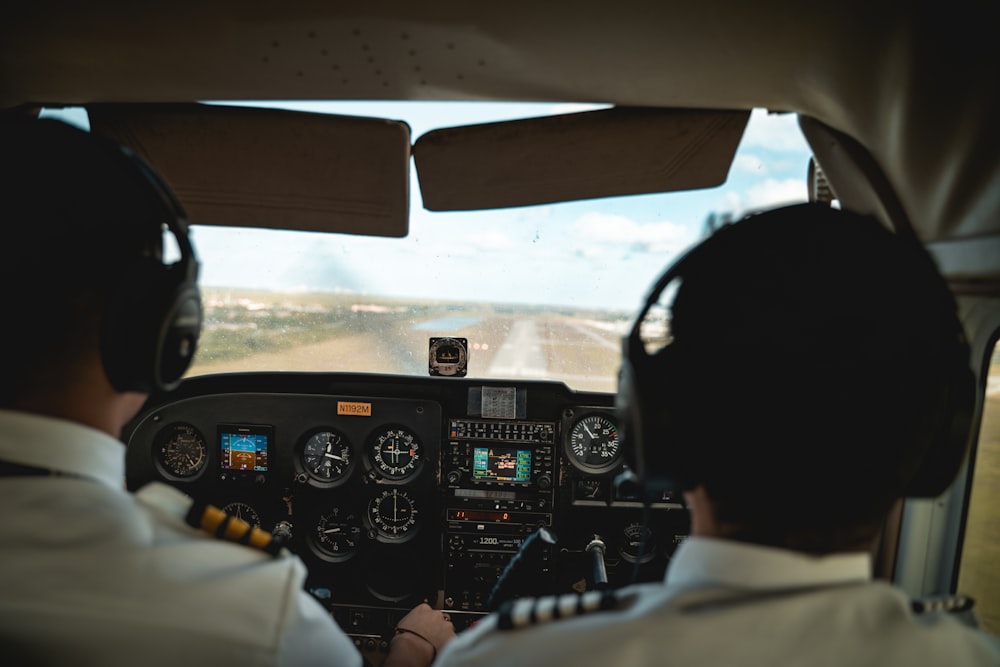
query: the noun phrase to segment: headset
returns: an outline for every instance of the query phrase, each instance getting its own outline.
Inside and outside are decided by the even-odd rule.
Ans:
[[[670,441],[676,412],[685,410],[683,405],[670,404],[663,397],[667,390],[698,376],[697,357],[720,352],[674,339],[655,353],[648,353],[640,334],[641,324],[670,283],[701,272],[717,270],[726,253],[733,253],[734,243],[747,243],[753,230],[745,227],[751,219],[758,228],[769,220],[788,231],[792,223],[811,241],[821,242],[826,229],[809,230],[811,217],[858,216],[820,203],[794,205],[752,215],[723,227],[679,258],[654,283],[628,335],[623,340],[623,356],[615,407],[628,464],[633,468],[633,479],[647,503],[668,494],[691,489],[705,480],[705,466],[726,465],[726,461],[710,460]],[[941,388],[922,441],[912,445],[926,449],[916,470],[909,471],[908,480],[902,483],[906,497],[936,497],[945,491],[959,471],[967,451],[975,404],[975,379],[969,364],[970,350],[957,315],[953,296],[924,248],[915,239],[899,236],[901,244],[911,244],[917,266],[926,265],[929,281],[944,290],[938,299],[943,305],[939,316],[942,323],[940,358],[944,360]],[[754,252],[753,247],[742,246],[737,252]],[[718,419],[726,419],[725,406],[719,412]],[[703,308],[711,308],[713,304],[699,304]]]
[[[199,265],[187,231],[188,221],[186,213],[168,186],[147,163],[126,147],[109,142],[141,189],[147,192],[161,219],[156,224],[165,226],[175,238],[180,252],[179,261],[168,265],[163,263],[158,253],[146,253],[134,258],[126,265],[113,286],[105,307],[101,328],[101,351],[105,371],[113,387],[119,391],[137,391],[148,393],[154,390],[170,390],[177,386],[195,354],[203,319],[201,299],[197,283]]]

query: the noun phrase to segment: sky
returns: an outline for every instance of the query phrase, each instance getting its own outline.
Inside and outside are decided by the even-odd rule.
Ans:
[[[725,184],[718,188],[680,193],[642,195],[489,211],[433,213],[422,208],[418,183],[411,167],[410,233],[403,239],[266,230],[192,226],[192,239],[202,264],[200,283],[206,286],[308,291],[346,291],[363,295],[580,307],[631,311],[639,307],[649,287],[678,254],[704,236],[705,220],[711,213],[737,216],[748,210],[806,200],[806,171],[810,153],[792,115],[769,115],[755,109]],[[284,108],[405,120],[410,126],[413,141],[430,129],[513,118],[580,111],[595,107],[474,103],[281,103]],[[85,125],[85,117],[69,117],[69,121]]]

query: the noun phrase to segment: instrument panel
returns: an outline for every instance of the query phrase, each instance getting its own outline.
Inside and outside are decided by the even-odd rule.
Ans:
[[[625,468],[611,394],[576,392],[555,381],[500,382],[458,378],[319,373],[258,373],[189,378],[174,392],[153,396],[125,430],[127,487],[134,490],[151,481],[165,482],[279,537],[308,567],[307,589],[325,606],[363,652],[383,652],[397,620],[421,600],[448,611],[460,632],[505,598],[589,590],[661,578],[670,555],[688,531],[688,514],[677,499],[667,496],[646,509],[616,478]],[[541,527],[556,538],[529,551],[521,548]],[[504,572],[520,550],[519,569]]]

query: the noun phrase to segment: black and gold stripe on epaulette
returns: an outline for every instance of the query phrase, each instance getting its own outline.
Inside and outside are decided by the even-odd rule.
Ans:
[[[269,533],[238,518],[211,504],[195,501],[190,508],[185,518],[186,522],[193,527],[203,530],[217,538],[253,547],[275,556],[279,555],[284,543],[283,537]]]
[[[974,599],[966,595],[957,594],[935,597],[929,597],[911,600],[911,608],[915,614],[926,616],[938,614],[947,614],[952,618],[969,627],[977,629],[981,628],[980,622],[976,615]]]
[[[960,613],[971,611],[974,606],[974,602],[973,598],[962,595],[949,595],[938,597],[932,597],[917,599],[911,601],[911,607],[914,613],[920,614],[929,613]]]
[[[613,590],[591,591],[580,594],[569,594],[536,598],[520,598],[505,602],[497,609],[499,629],[507,630],[542,624],[555,620],[574,617],[599,611],[612,610],[618,607],[618,599]]]

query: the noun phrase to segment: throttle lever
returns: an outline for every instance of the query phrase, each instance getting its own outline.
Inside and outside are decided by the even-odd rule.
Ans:
[[[594,588],[598,590],[606,589],[608,585],[608,580],[605,560],[605,556],[607,548],[605,542],[595,535],[585,549],[591,558]]]

